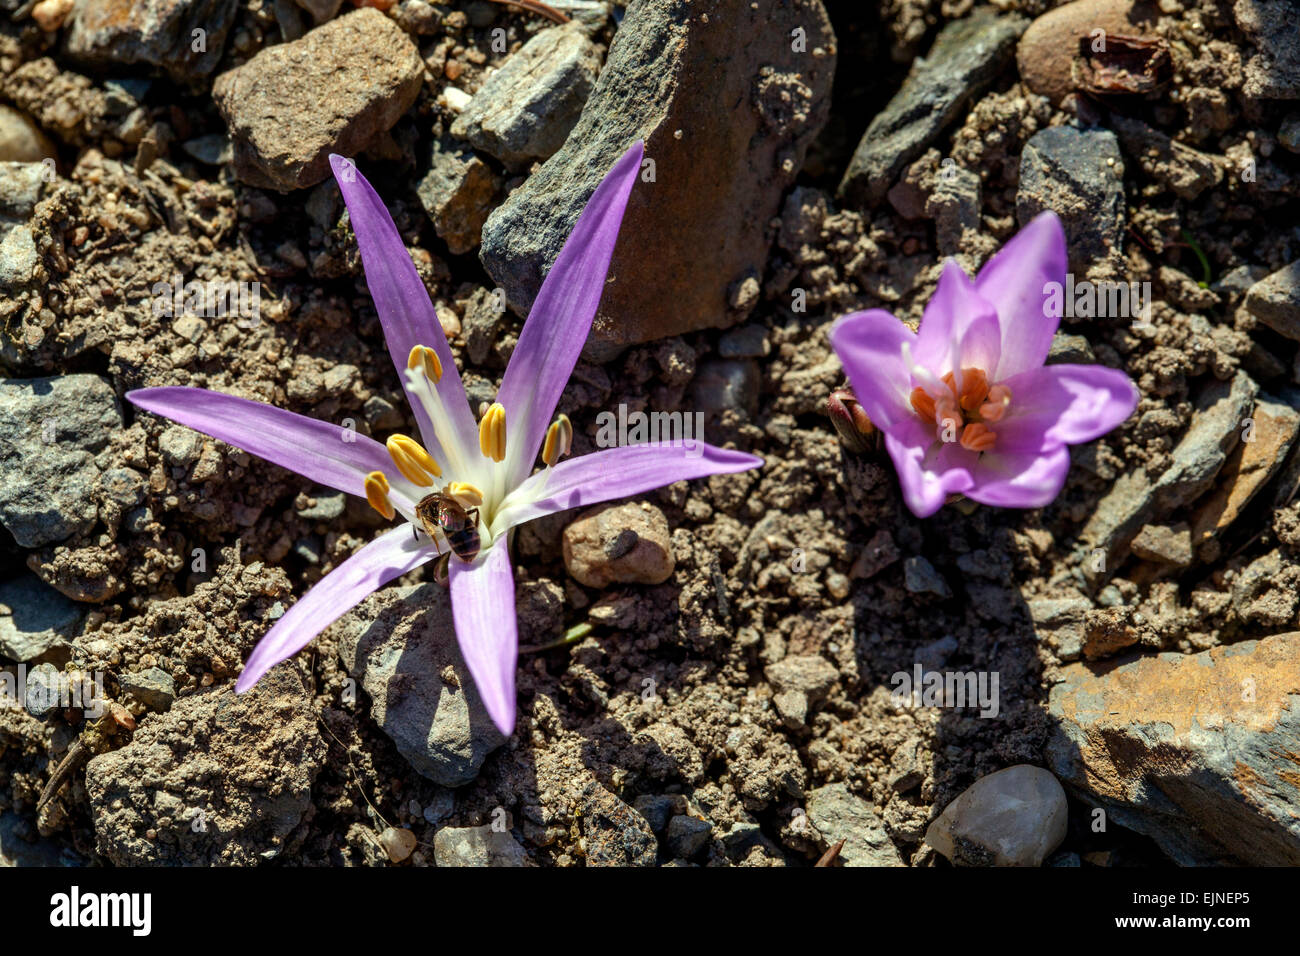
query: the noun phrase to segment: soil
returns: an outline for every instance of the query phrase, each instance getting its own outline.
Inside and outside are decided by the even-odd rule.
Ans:
[[[1084,338],[1098,361],[1127,370],[1142,397],[1128,424],[1080,452],[1060,499],[1038,512],[950,507],[919,521],[903,505],[888,456],[847,452],[825,416],[826,396],[844,380],[826,337],[832,319],[852,309],[884,307],[914,324],[934,287],[945,250],[980,261],[1015,232],[1019,155],[1033,132],[1069,122],[1086,104],[1055,106],[1025,90],[1011,61],[910,174],[919,179],[947,156],[981,180],[980,230],[945,234],[941,221],[903,218],[887,201],[866,210],[840,205],[834,192],[859,137],[942,26],[971,12],[968,2],[827,0],[840,46],[831,115],[786,202],[757,305],[746,320],[769,345],[765,356],[729,358],[719,344],[735,331],[706,330],[634,347],[606,365],[580,365],[561,404],[576,426],[575,454],[593,448],[599,411],[709,401],[700,378],[720,366],[757,386],[744,402],[709,408],[709,438],[763,456],[762,470],[670,486],[643,497],[666,515],[676,570],[665,583],[585,588],[565,572],[560,535],[573,514],[538,521],[518,534],[515,564],[522,644],[547,644],[580,624],[596,622],[581,640],[520,656],[518,729],[473,781],[450,792],[415,773],[361,703],[347,703],[335,629],[290,664],[305,690],[301,709],[248,705],[237,721],[296,727],[296,743],[270,726],[255,756],[208,741],[243,661],[270,622],[385,524],[359,500],[345,502],[286,471],[123,407],[123,424],[95,460],[102,473],[128,468],[144,481],[138,505],[101,497],[93,528],[61,543],[28,549],[0,530],[0,578],[33,572],[84,606],[75,666],[109,673],[109,694],[132,707],[155,763],[117,759],[75,779],[39,816],[36,801],[85,720],[71,709],[44,719],[0,708],[0,813],[17,818],[20,832],[93,862],[392,865],[379,836],[389,827],[412,829],[419,843],[403,865],[432,865],[437,831],[492,823],[502,807],[531,864],[671,863],[669,842],[626,814],[639,798],[669,796],[712,825],[713,838],[690,861],[702,865],[812,865],[829,844],[803,820],[809,792],[839,782],[874,808],[905,864],[948,865],[922,841],[928,822],[980,776],[1017,763],[1041,764],[1051,725],[1044,701],[1062,660],[1033,624],[1028,601],[1079,597],[1141,615],[1141,648],[1192,652],[1296,624],[1300,504],[1252,506],[1207,558],[1178,577],[1133,559],[1097,594],[1082,580],[1080,532],[1119,474],[1136,466],[1158,476],[1191,419],[1200,383],[1246,368],[1263,384],[1287,383],[1294,344],[1255,324],[1240,306],[1244,287],[1201,301],[1195,240],[1218,280],[1246,266],[1264,276],[1294,257],[1294,158],[1275,143],[1283,105],[1242,95],[1244,40],[1225,0],[1181,0],[1156,28],[1179,52],[1178,95],[1141,106],[1144,121],[1188,146],[1225,157],[1248,149],[1261,162],[1257,185],[1181,199],[1157,169],[1126,161],[1127,273],[1154,286],[1155,332],[1097,319],[1066,320],[1061,331]],[[32,227],[47,272],[39,297],[4,306],[6,374],[20,378],[93,372],[122,394],[143,386],[188,385],[235,392],[377,435],[412,429],[333,183],[284,194],[247,187],[177,145],[226,130],[207,89],[154,79],[138,137],[106,114],[102,79],[85,80],[46,33],[5,16],[0,23],[0,92],[57,136],[62,185],[37,206]],[[490,282],[474,254],[451,255],[415,197],[431,129],[441,128],[438,79],[367,159],[447,326],[458,330]],[[150,774],[199,762],[240,761],[265,798],[226,804],[219,825],[240,834],[233,843],[159,839]],[[140,306],[157,280],[177,274],[262,281],[262,321],[175,323]],[[918,660],[1000,675],[1002,711],[899,708],[889,679]],[[490,27],[505,27],[514,48],[547,23],[508,8],[455,0],[441,9],[474,13],[434,45],[464,89],[504,55],[491,47]],[[1078,854],[1088,865],[1169,864],[1153,843],[1124,829],[1090,833],[1081,810],[1057,855]],[[837,673],[799,723],[777,712],[769,666],[799,655],[823,657]],[[468,360],[464,335],[451,339],[473,396],[490,397],[519,331],[509,316],[478,363]],[[224,70],[280,38],[269,3],[240,0]],[[116,676],[152,667],[171,675],[181,713],[155,713],[126,697]],[[909,591],[904,567],[922,555],[946,583],[949,596]],[[1245,603],[1229,598],[1242,570],[1268,556],[1272,571]],[[1053,3],[1001,0],[999,9],[1035,17]],[[747,841],[720,839],[740,825],[760,827]],[[792,288],[806,289],[807,311],[790,311]],[[433,580],[423,569],[397,583]]]

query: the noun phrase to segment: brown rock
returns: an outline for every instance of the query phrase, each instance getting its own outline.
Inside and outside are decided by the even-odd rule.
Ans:
[[[1145,525],[1130,545],[1131,552],[1140,559],[1180,567],[1190,566],[1193,556],[1192,537],[1186,522],[1172,526],[1162,525]]]
[[[805,151],[827,118],[836,42],[821,0],[643,0],[630,7],[612,43],[605,67],[565,145],[493,212],[484,229],[481,259],[516,311],[526,312],[585,203],[612,164],[637,138],[645,140],[647,164],[631,195],[587,353],[592,360],[605,360],[629,345],[703,328],[731,326],[745,316],[729,295],[764,270],[771,238],[770,224],[801,165]]]
[[[1199,507],[1192,521],[1191,544],[1198,546],[1225,529],[1237,519],[1256,493],[1271,479],[1283,463],[1300,427],[1300,413],[1290,404],[1261,395],[1243,429],[1243,438],[1220,472],[1216,488]]]
[[[1079,40],[1097,30],[1126,35],[1143,35],[1152,26],[1157,12],[1154,4],[1141,0],[1075,0],[1041,15],[1032,23],[1019,42],[1017,60],[1021,77],[1031,91],[1048,96],[1055,105],[1075,89],[1072,77],[1073,62],[1079,50]]]
[[[563,559],[570,574],[584,586],[601,588],[613,582],[659,584],[671,577],[675,562],[666,518],[660,510],[644,502],[616,506],[604,505],[585,512],[564,529],[562,540]]]
[[[1092,661],[1111,655],[1140,641],[1140,634],[1133,622],[1133,610],[1129,607],[1089,609],[1085,614],[1085,631],[1083,651],[1085,657]]]
[[[431,156],[430,169],[418,186],[418,195],[438,234],[447,243],[450,253],[460,255],[479,246],[483,224],[491,209],[498,185],[497,178],[489,167],[470,151],[451,148],[435,143]]]
[[[177,81],[207,76],[217,65],[237,10],[237,0],[95,0],[80,3],[71,21],[66,42],[66,51],[73,60],[94,67],[111,67],[127,64],[139,64],[163,68]]]
[[[248,62],[217,77],[213,90],[214,99],[229,127],[234,148],[234,167],[240,179],[251,185],[285,191],[317,184],[329,175],[328,153],[352,156],[366,147],[377,135],[388,130],[416,100],[425,70],[418,50],[406,34],[379,11],[364,7],[312,30],[299,40],[266,48]]]
[[[1146,834],[1181,864],[1192,865],[1237,861],[1263,865],[1300,865],[1300,772],[1300,633],[1287,633],[1194,654],[1164,653],[1113,666],[1070,664],[1060,671],[1063,680],[1052,688],[1047,709],[1059,725],[1047,749],[1051,768],[1064,783],[1089,802],[1105,809],[1109,821]]]

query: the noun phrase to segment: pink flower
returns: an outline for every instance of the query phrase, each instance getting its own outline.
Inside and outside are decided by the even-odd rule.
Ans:
[[[1043,365],[1060,319],[1059,296],[1048,296],[1053,283],[1064,284],[1067,264],[1065,235],[1057,216],[1047,211],[1033,220],[985,265],[973,282],[953,260],[948,260],[916,333],[883,309],[842,316],[829,335],[863,410],[884,434],[885,445],[896,466],[905,503],[919,518],[934,514],[952,494],[995,506],[1033,508],[1049,504],[1062,490],[1070,463],[1067,446],[1090,441],[1118,427],[1134,411],[1139,394],[1124,372],[1096,365]]]

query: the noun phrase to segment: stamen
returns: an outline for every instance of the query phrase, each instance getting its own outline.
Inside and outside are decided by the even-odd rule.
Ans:
[[[987,376],[986,372],[979,368],[968,368],[962,370],[962,377],[960,393],[958,399],[961,408],[966,411],[973,411],[984,403],[989,391]]]
[[[389,483],[385,475],[379,471],[375,471],[368,474],[365,480],[364,487],[367,500],[371,506],[388,520],[392,520],[395,515],[395,509],[388,497],[390,489]]]
[[[433,478],[441,475],[441,469],[424,448],[416,441],[401,434],[391,436],[385,444],[396,466],[403,476],[420,487],[431,487],[434,483]]]
[[[1011,401],[1011,390],[1004,385],[995,385],[989,390],[986,403],[980,406],[979,412],[984,421],[996,422],[1001,419]]]
[[[927,422],[934,421],[936,409],[934,398],[923,388],[917,387],[911,392],[910,402],[914,410]]]
[[[480,507],[484,500],[482,492],[476,487],[469,483],[452,481],[443,488],[443,493],[449,496],[465,509]]]
[[[436,353],[430,346],[416,345],[411,349],[408,359],[408,369],[415,369],[420,366],[429,381],[435,384],[439,382],[443,372],[441,363]]]
[[[483,455],[497,462],[503,461],[505,457],[506,443],[506,427],[505,408],[499,403],[494,403],[485,413],[480,424],[480,447]]]
[[[996,443],[996,433],[986,425],[982,423],[970,423],[963,429],[960,441],[962,447],[975,452],[985,452],[991,450]]]
[[[573,430],[570,421],[566,415],[560,414],[557,419],[548,429],[542,451],[542,459],[548,467],[554,466],[559,459],[568,455],[572,446]]]

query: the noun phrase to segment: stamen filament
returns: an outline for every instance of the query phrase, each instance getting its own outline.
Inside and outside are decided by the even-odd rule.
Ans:
[[[365,477],[364,488],[368,503],[378,512],[389,520],[393,519],[396,512],[389,498],[390,485],[385,475],[379,471],[373,471]]]

